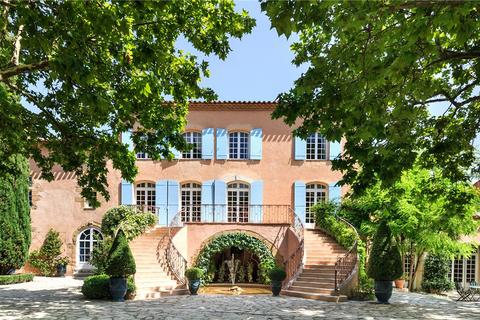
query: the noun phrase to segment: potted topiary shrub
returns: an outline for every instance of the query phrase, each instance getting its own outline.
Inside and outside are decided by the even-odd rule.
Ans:
[[[195,268],[190,268],[185,271],[185,275],[188,280],[188,287],[191,295],[197,295],[197,293],[201,284],[201,280],[204,274],[204,273],[203,269],[197,268],[193,267]]]
[[[379,303],[388,303],[389,300],[392,294],[392,282],[402,276],[403,272],[401,257],[399,249],[392,239],[391,231],[386,222],[382,221],[380,224],[374,237],[367,270],[368,276],[375,280],[375,295]]]
[[[274,297],[275,296],[279,296],[280,293],[282,288],[282,283],[284,279],[285,281],[286,275],[286,273],[284,269],[279,267],[275,267],[269,271],[269,277],[271,281],[271,289]]]
[[[106,272],[110,277],[109,284],[110,293],[113,301],[123,302],[127,289],[127,276],[135,274],[136,270],[135,262],[126,237],[123,231],[120,229],[117,233],[109,253]]]
[[[69,264],[69,258],[67,257],[58,257],[60,258],[56,258],[56,266],[57,276],[60,277],[64,277],[66,272],[67,265]]]

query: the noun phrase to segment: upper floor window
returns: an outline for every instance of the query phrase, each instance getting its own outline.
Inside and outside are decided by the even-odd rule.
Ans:
[[[86,209],[94,209],[93,205],[86,199],[83,199],[83,208]],[[96,197],[96,192],[94,193],[95,195]]]
[[[154,212],[156,194],[155,189],[155,184],[151,183],[137,183],[135,192],[136,198],[136,204],[140,206],[144,207],[148,210]]]
[[[197,132],[187,132],[183,134],[183,136],[187,143],[191,145],[192,148],[188,151],[182,153],[182,158],[185,159],[201,159],[202,157],[202,137],[201,133]]]
[[[228,222],[249,222],[249,200],[250,188],[247,184],[240,182],[234,182],[229,184],[228,183],[227,195],[228,217]]]
[[[181,185],[181,218],[183,222],[196,222],[200,221],[201,217],[201,185],[197,183],[185,183]]]
[[[150,158],[146,152],[137,152],[136,154],[136,158],[139,159],[150,159]]]
[[[309,160],[326,160],[327,158],[327,143],[326,139],[319,134],[318,133],[314,133],[309,136],[306,141],[306,159]]]
[[[229,159],[249,159],[249,134],[244,132],[230,132],[229,135]]]
[[[311,209],[314,205],[320,202],[324,202],[326,199],[326,191],[327,189],[325,185],[317,183],[306,184],[306,198],[305,200],[306,208],[305,216],[306,214],[305,222],[312,225],[315,221],[315,213]]]

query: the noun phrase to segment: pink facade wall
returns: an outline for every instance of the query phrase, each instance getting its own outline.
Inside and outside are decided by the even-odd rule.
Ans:
[[[263,204],[282,204],[293,205],[293,184],[296,179],[306,182],[319,182],[327,184],[340,180],[341,173],[331,171],[331,161],[293,161],[294,148],[291,129],[280,120],[271,120],[271,108],[258,108],[261,110],[244,110],[240,107],[235,110],[225,107],[214,107],[203,110],[197,107],[190,110],[186,131],[199,130],[206,128],[225,128],[229,130],[249,131],[254,128],[263,128],[262,160],[183,160],[163,161],[141,160],[137,161],[139,172],[135,182],[146,181],[153,182],[163,179],[171,179],[180,182],[195,181],[201,183],[207,180],[221,179],[227,182],[238,180],[249,182],[255,180],[264,180]],[[72,266],[75,266],[76,252],[76,238],[79,232],[90,224],[99,225],[106,210],[120,204],[120,187],[121,177],[119,172],[111,170],[108,178],[110,197],[109,201],[101,200],[101,207],[93,210],[84,208],[80,192],[73,174],[65,173],[57,168],[54,181],[50,182],[39,179],[39,173],[34,163],[31,164],[33,180],[33,206],[31,211],[33,231],[32,249],[39,247],[49,229],[52,228],[59,231],[65,244],[65,252],[72,260]],[[191,257],[198,243],[194,239],[203,239],[207,235],[195,236],[193,231],[188,231],[186,250]]]

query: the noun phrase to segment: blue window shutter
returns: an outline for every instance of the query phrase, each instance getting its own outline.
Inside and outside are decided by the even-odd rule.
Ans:
[[[213,220],[213,214],[212,216],[213,210],[214,199],[213,196],[213,180],[208,180],[210,181],[205,181],[202,183],[201,198],[201,221],[204,222],[212,222]]]
[[[158,219],[159,225],[163,226],[167,226],[168,224],[167,216],[168,196],[168,181],[166,180],[160,180],[156,182],[155,193],[155,205],[159,208],[157,209]]]
[[[299,137],[295,136],[294,139],[294,149],[295,147],[294,155],[294,159],[297,160],[306,160],[306,140],[302,139]]]
[[[134,201],[133,194],[133,184],[123,179],[122,178],[121,187],[121,204],[124,205],[131,205],[135,204]]]
[[[341,146],[340,142],[332,142],[334,141],[330,142],[330,149],[329,154],[330,152],[330,160],[333,160],[341,156]]]
[[[132,139],[132,133],[129,131],[124,131],[126,132],[122,132],[122,135],[121,140],[123,144],[127,144],[129,152],[134,150],[134,145]]]
[[[179,211],[179,184],[177,181],[173,180],[168,180],[168,219],[167,219],[169,224],[177,214]]]
[[[249,220],[250,222],[261,223],[263,220],[263,180],[256,180],[251,183],[251,188],[250,192],[251,196],[250,204],[251,204]]]
[[[216,130],[216,158],[220,160],[226,160],[228,157],[228,133],[226,129],[218,128]]]
[[[260,128],[256,128],[250,131],[250,159],[253,160],[261,160],[262,158],[262,136],[263,138],[262,129]]]
[[[226,202],[227,198],[227,190],[226,183],[221,180],[215,180],[214,183],[214,222],[226,222],[227,220],[226,214],[227,214]]]
[[[296,215],[300,218],[303,223],[305,223],[305,219],[306,199],[306,186],[304,182],[302,181],[295,181],[294,184],[294,208]]]
[[[202,159],[213,159],[214,149],[214,129],[212,128],[207,128],[202,130],[202,142],[201,146],[202,150],[201,149],[202,155]]]
[[[336,182],[334,182],[329,184],[329,201],[340,203],[341,201],[341,187],[336,185]]]

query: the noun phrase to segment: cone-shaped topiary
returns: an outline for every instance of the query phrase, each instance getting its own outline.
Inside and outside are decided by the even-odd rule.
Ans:
[[[367,272],[370,277],[378,281],[392,281],[401,277],[403,273],[401,255],[398,247],[393,241],[390,228],[384,220],[380,224],[374,237],[371,251],[369,259],[368,270]]]
[[[135,274],[136,270],[135,260],[129,247],[128,242],[124,233],[122,230],[119,230],[115,238],[110,251],[109,254],[106,271],[109,276],[114,277],[124,277]]]

